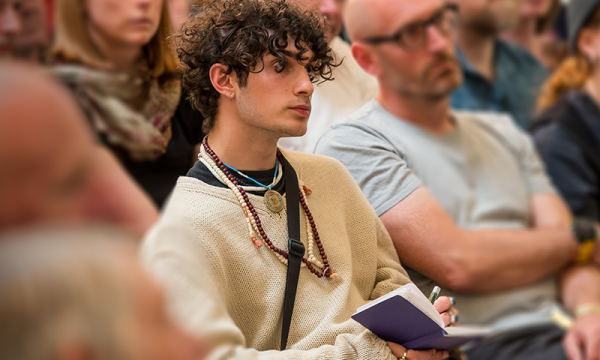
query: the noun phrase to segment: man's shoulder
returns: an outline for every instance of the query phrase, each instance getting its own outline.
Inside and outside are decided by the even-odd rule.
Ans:
[[[324,134],[323,136],[332,135],[341,136],[345,136],[349,133],[358,133],[362,132],[369,133],[374,133],[383,135],[385,132],[388,114],[375,99],[373,99],[365,104],[343,121],[330,127]]]
[[[526,69],[529,71],[534,71],[546,75],[548,71],[541,62],[534,57],[530,52],[523,48],[517,45],[508,42],[503,40],[498,39],[496,44],[498,52],[501,52],[504,57],[510,59],[513,64],[521,69]],[[534,74],[529,73],[530,76]]]
[[[324,170],[324,169],[341,171],[345,169],[343,165],[338,160],[328,156],[316,154],[312,154],[289,150],[281,149],[283,155],[289,160],[291,165],[295,168],[298,168],[300,172],[299,176],[318,173]]]

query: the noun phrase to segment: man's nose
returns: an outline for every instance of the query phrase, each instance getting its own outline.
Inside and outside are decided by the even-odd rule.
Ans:
[[[444,34],[440,29],[435,26],[428,26],[426,29],[427,32],[428,48],[431,52],[435,52],[446,51],[453,46],[452,38],[449,34]]]

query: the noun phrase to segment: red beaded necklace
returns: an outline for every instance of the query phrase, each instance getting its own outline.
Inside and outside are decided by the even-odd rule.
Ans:
[[[224,165],[213,150],[208,145],[207,137],[205,137],[202,143],[206,152],[227,178],[230,181],[237,187],[247,207],[254,219],[258,230],[262,238],[271,251],[280,255],[288,260],[288,253],[274,245],[270,240],[262,227],[261,221],[256,211],[251,203],[245,190],[240,186],[235,178]],[[322,259],[323,267],[322,273],[313,266],[313,264],[307,258],[303,257],[302,261],[311,272],[319,278],[325,277],[329,279],[337,277],[330,266],[323,246],[318,233],[314,219],[306,203],[302,190],[299,190],[299,199],[310,224],[315,241]],[[282,153],[277,149],[277,156],[280,162],[284,163]]]

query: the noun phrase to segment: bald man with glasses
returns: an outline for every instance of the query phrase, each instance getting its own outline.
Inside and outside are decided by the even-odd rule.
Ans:
[[[484,346],[467,353],[471,359],[567,359],[597,359],[600,349],[600,248],[595,245],[597,224],[583,219],[574,219],[552,186],[529,138],[507,116],[478,113],[455,112],[450,109],[450,95],[462,83],[462,73],[455,51],[454,40],[459,22],[458,7],[441,0],[350,0],[345,11],[347,29],[353,41],[352,53],[363,69],[378,79],[379,94],[343,123],[333,126],[319,140],[315,153],[331,156],[341,161],[352,174],[391,235],[400,259],[414,282],[426,294],[439,284],[443,294],[456,297],[462,323],[493,326],[497,336]],[[550,321],[553,309],[562,305],[578,317],[567,334]]]

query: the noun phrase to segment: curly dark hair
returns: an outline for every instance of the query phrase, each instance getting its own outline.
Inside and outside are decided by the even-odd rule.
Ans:
[[[281,0],[206,0],[198,2],[192,10],[193,16],[182,25],[181,33],[175,37],[178,55],[182,65],[182,84],[193,106],[201,112],[205,118],[202,126],[205,133],[209,132],[213,125],[217,114],[219,94],[212,85],[209,74],[211,67],[218,62],[228,67],[227,74],[235,70],[239,86],[246,86],[249,73],[258,73],[264,69],[263,57],[267,52],[280,59],[281,66],[277,71],[284,71],[289,57],[294,57],[300,63],[312,62],[306,67],[312,82],[332,80],[332,69],[340,64],[334,64],[333,55],[326,41],[318,17],[309,11],[304,11]],[[289,43],[287,39],[292,39],[298,51],[295,55],[286,50]],[[310,59],[305,55],[311,49],[314,57]]]

